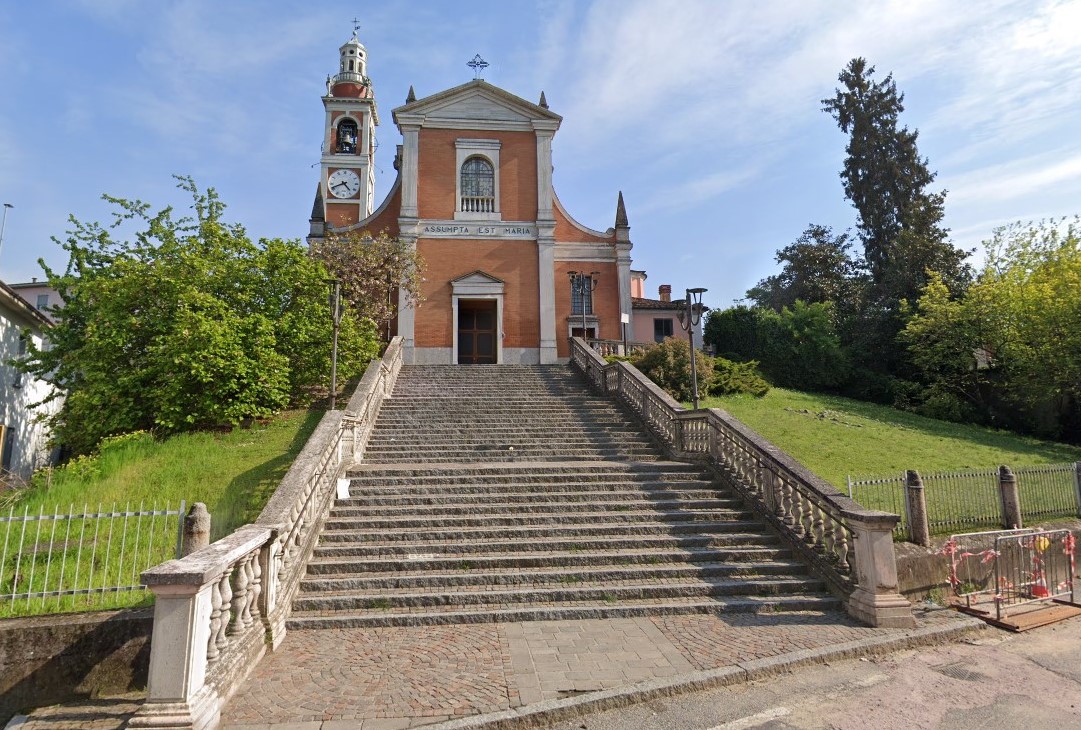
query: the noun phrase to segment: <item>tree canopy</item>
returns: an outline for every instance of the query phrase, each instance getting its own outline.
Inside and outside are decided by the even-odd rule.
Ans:
[[[329,366],[331,321],[327,301],[326,269],[298,242],[275,239],[251,242],[242,226],[223,221],[224,206],[213,189],[201,192],[190,178],[179,178],[179,187],[191,195],[194,216],[175,217],[171,206],[152,213],[148,203],[104,196],[115,208],[110,226],[70,219],[72,227],[64,241],[53,239],[67,251],[70,259],[62,274],[40,263],[65,303],[44,350],[31,350],[20,367],[55,386],[55,396],[66,398],[53,423],[54,439],[78,452],[90,451],[103,437],[143,429],[165,434],[268,416],[293,401],[303,401],[312,387],[325,381]],[[344,318],[340,340],[340,358],[343,380],[361,371],[378,349],[373,326],[353,316]]]
[[[875,69],[862,58],[855,58],[839,73],[840,86],[833,97],[822,100],[823,109],[834,118],[842,132],[849,135],[842,177],[845,194],[859,213],[857,224],[871,278],[873,299],[892,308],[902,299],[914,299],[928,279],[928,271],[935,272],[956,292],[962,288],[970,273],[964,263],[967,254],[947,242],[948,231],[942,226],[946,193],[929,189],[937,175],[930,170],[928,160],[920,156],[917,144],[918,132],[900,125],[904,95],[898,91],[891,73],[879,82],[874,79]]]

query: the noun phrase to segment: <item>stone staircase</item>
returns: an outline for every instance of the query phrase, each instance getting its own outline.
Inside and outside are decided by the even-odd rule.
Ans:
[[[613,401],[590,394],[580,377],[566,366],[499,366],[405,366],[391,397],[384,402],[361,464],[350,470],[350,499],[339,499],[326,523],[288,622],[291,628],[407,625],[731,611],[771,611],[837,608],[841,605],[742,504],[696,465],[667,461],[636,420]]]

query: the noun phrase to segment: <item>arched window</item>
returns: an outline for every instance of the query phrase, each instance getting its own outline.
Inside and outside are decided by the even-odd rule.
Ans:
[[[495,182],[493,166],[489,161],[481,157],[474,156],[467,159],[461,167],[461,211],[466,212],[490,213],[495,211]]]
[[[336,151],[339,153],[355,153],[356,149],[358,131],[356,122],[351,119],[345,119],[338,124],[337,133],[337,138]]]

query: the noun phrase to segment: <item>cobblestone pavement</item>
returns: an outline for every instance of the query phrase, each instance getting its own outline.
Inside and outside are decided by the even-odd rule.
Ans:
[[[224,711],[222,728],[253,730],[285,725],[304,730],[395,730],[471,715],[488,713],[652,679],[672,678],[698,670],[721,668],[741,662],[856,641],[903,637],[905,630],[867,628],[833,611],[750,615],[703,615],[417,627],[291,631],[274,654],[266,656]],[[950,624],[957,614],[941,611],[920,618],[923,625]]]

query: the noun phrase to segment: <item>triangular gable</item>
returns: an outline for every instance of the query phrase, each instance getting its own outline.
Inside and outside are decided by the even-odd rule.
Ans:
[[[504,284],[504,281],[487,273],[479,270],[474,271],[452,280],[450,284],[467,284],[471,285],[486,284]]]
[[[422,115],[430,119],[465,120],[487,119],[493,121],[527,122],[533,120],[550,120],[558,122],[562,120],[561,116],[484,81],[475,80],[398,107],[392,111],[396,119],[399,114]]]
[[[503,295],[505,282],[480,270],[477,270],[451,281],[452,292],[455,297],[497,297]]]

